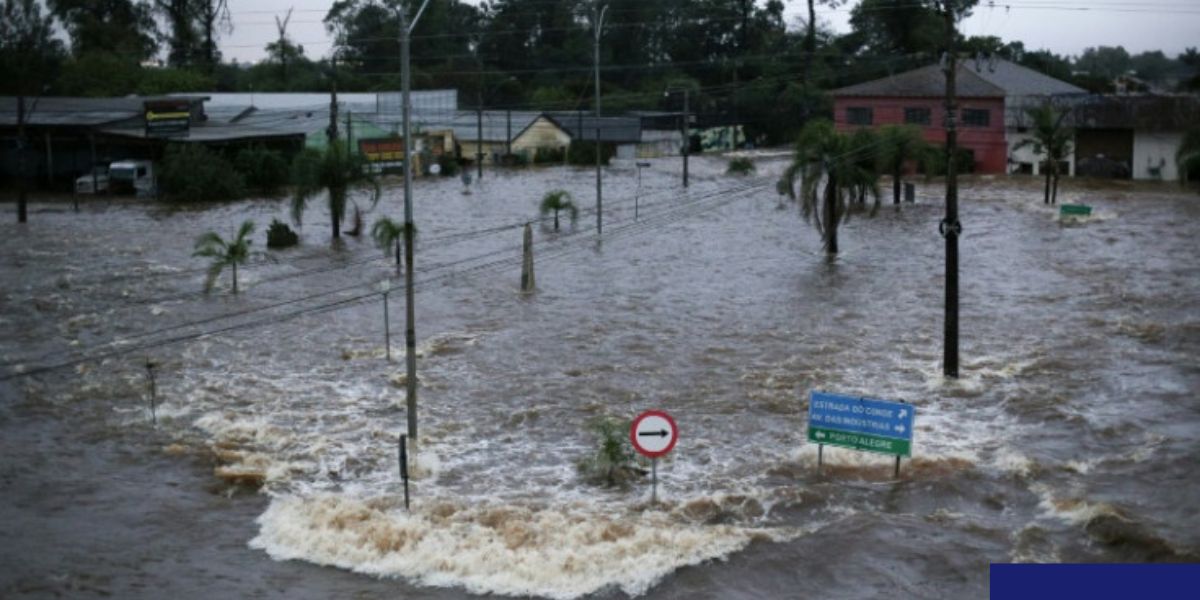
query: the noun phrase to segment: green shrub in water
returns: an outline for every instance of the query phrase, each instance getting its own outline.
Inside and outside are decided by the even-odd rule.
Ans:
[[[234,166],[244,178],[246,184],[252,191],[264,195],[273,195],[277,193],[288,183],[290,172],[288,163],[284,158],[281,152],[265,148],[261,146],[253,146],[242,149],[236,156]]]
[[[440,168],[440,175],[444,177],[454,176],[458,174],[460,170],[458,160],[455,156],[448,154],[443,154],[437,158],[437,163]]]
[[[533,164],[560,164],[564,162],[566,151],[562,148],[548,148],[540,147],[535,149]]]
[[[568,147],[567,154],[568,163],[572,165],[590,166],[595,164],[596,158],[597,144],[592,141],[581,141],[577,140],[571,142]],[[614,156],[616,151],[614,144],[601,142],[599,145],[601,154],[601,165],[608,165],[610,159]]]
[[[204,202],[236,199],[243,196],[246,188],[244,177],[222,156],[198,144],[172,144],[167,148],[159,178],[159,184],[163,197],[174,202]]]
[[[743,157],[735,157],[729,161],[726,174],[735,175],[748,175],[757,171],[754,164],[749,158]]]
[[[277,219],[273,219],[267,232],[267,248],[285,248],[298,244],[298,235],[286,224]]]
[[[635,465],[635,455],[629,441],[630,421],[611,417],[600,417],[588,422],[588,428],[592,434],[596,447],[595,453],[581,461],[578,466],[585,479],[592,483],[609,486],[623,485],[635,476],[645,473]]]

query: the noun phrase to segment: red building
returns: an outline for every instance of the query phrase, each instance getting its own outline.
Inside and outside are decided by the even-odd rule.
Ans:
[[[876,127],[892,124],[909,124],[921,127],[926,142],[944,146],[946,138],[944,98],[946,85],[945,75],[940,65],[932,65],[885,78],[833,90],[835,125],[839,131],[849,131],[859,127]],[[956,77],[958,146],[973,155],[976,173],[1006,173],[1008,152],[1005,131],[1005,106],[1006,90],[986,80],[966,65],[959,63]]]

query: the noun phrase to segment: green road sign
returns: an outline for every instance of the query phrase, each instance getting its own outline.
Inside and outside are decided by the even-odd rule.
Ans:
[[[815,427],[810,424],[808,430],[808,438],[811,442],[892,455],[911,456],[911,442],[908,440],[878,436],[869,434],[847,432]]]
[[[1060,216],[1089,216],[1092,212],[1092,207],[1087,205],[1077,204],[1062,204],[1060,207]]]

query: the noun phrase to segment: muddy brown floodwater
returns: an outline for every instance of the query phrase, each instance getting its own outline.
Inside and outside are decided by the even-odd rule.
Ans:
[[[1040,201],[1039,181],[969,178],[962,190],[962,378],[940,377],[943,262],[939,182],[918,183],[919,203],[852,219],[841,232],[842,256],[825,261],[817,235],[773,189],[783,161],[760,155],[757,176],[727,177],[720,158],[695,159],[691,189],[680,189],[676,160],[653,161],[639,191],[632,163],[606,169],[604,241],[595,238],[591,171],[556,168],[486,174],[467,196],[456,178],[416,182],[418,359],[421,438],[411,512],[402,509],[396,448],[405,420],[402,294],[391,294],[394,363],[385,362],[379,284],[396,270],[366,238],[330,244],[327,215],[317,202],[304,218],[300,247],[256,257],[240,272],[240,295],[229,294],[228,273],[212,295],[201,294],[204,264],[190,256],[193,237],[210,228],[228,236],[247,217],[258,222],[257,251],[271,218],[287,219],[287,201],[262,199],[184,210],[135,200],[86,202],[78,214],[62,199],[38,198],[26,226],[17,226],[10,203],[0,218],[0,595],[7,597],[453,598],[484,594],[561,598],[986,597],[989,562],[1200,561],[1200,225],[1200,198],[1170,186],[1069,182],[1060,200],[1094,205],[1093,217],[1063,223]],[[815,389],[909,401],[918,407],[913,458],[894,482],[888,457],[826,448],[824,475],[815,473],[816,449],[805,442],[807,397]],[[603,415],[626,418],[651,407],[671,412],[682,438],[659,468],[661,506],[649,506],[646,485],[606,490],[587,483],[575,466],[595,449],[586,424]],[[535,226],[537,293],[519,293],[521,229],[547,190],[569,189],[583,209],[574,227]],[[392,182],[366,221],[402,214],[399,186]],[[144,364],[157,362],[157,424],[151,423]]]

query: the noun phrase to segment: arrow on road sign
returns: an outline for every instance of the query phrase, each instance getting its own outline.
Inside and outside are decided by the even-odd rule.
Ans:
[[[640,436],[655,436],[666,437],[670,433],[664,429],[658,431],[642,432],[637,433]]]
[[[906,417],[907,413],[907,409],[901,409],[898,414],[898,418],[902,419]]]
[[[902,425],[898,425],[894,428],[896,432],[902,433],[905,431],[905,427]]]

